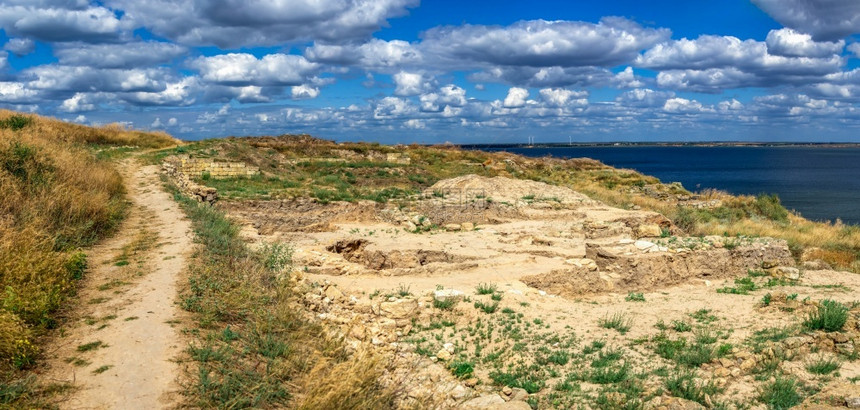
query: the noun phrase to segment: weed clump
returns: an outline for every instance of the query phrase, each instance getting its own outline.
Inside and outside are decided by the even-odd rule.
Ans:
[[[848,308],[842,304],[832,300],[826,299],[821,301],[817,309],[809,315],[802,325],[809,330],[822,330],[826,332],[834,332],[842,329],[848,317]]]
[[[764,385],[759,394],[759,401],[763,403],[772,409],[781,410],[790,408],[800,403],[802,399],[801,395],[798,391],[798,384],[796,380],[792,378],[777,377],[775,380]]]
[[[622,334],[626,334],[632,326],[632,319],[623,313],[615,313],[615,314],[606,316],[600,319],[598,323],[600,327],[608,329],[613,329],[617,331]]]

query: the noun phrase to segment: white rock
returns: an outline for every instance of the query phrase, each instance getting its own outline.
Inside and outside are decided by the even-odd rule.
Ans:
[[[454,289],[443,289],[434,291],[434,299],[438,301],[443,302],[449,300],[461,300],[464,296],[464,292]]]
[[[634,241],[634,245],[637,249],[642,250],[646,250],[656,246],[654,243],[647,241],[642,240]]]

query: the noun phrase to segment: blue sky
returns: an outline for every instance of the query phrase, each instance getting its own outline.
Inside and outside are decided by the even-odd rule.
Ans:
[[[389,143],[486,143],[525,142],[530,135],[538,142],[585,141],[860,141],[860,43],[860,2],[853,0],[541,1],[283,0],[0,0],[0,107],[43,114],[91,125],[119,122],[133,128],[164,130],[183,139],[227,136],[302,133],[339,140],[368,140]]]

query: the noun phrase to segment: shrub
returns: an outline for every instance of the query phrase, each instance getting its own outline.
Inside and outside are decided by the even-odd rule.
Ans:
[[[464,379],[469,377],[473,374],[474,370],[474,363],[467,361],[452,361],[449,365],[453,375],[459,378]]]
[[[16,114],[8,117],[4,119],[0,120],[0,128],[9,129],[15,131],[20,130],[31,124],[34,120],[30,117]]]
[[[788,222],[788,211],[781,205],[780,200],[776,194],[761,194],[756,196],[754,206],[758,214],[766,218],[777,222],[786,223]]]
[[[838,331],[842,329],[848,317],[848,311],[847,307],[836,301],[826,299],[821,301],[816,311],[809,314],[807,318],[803,323],[806,328],[810,330],[822,330],[826,332],[831,332]]]

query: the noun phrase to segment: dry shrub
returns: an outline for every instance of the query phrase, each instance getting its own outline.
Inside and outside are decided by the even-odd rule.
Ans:
[[[384,371],[383,357],[368,350],[360,350],[343,361],[337,362],[325,357],[319,357],[312,360],[316,365],[303,378],[304,385],[302,397],[298,401],[298,409],[378,409],[393,408],[395,404],[390,401],[393,395],[389,387],[383,386],[380,381]]]

